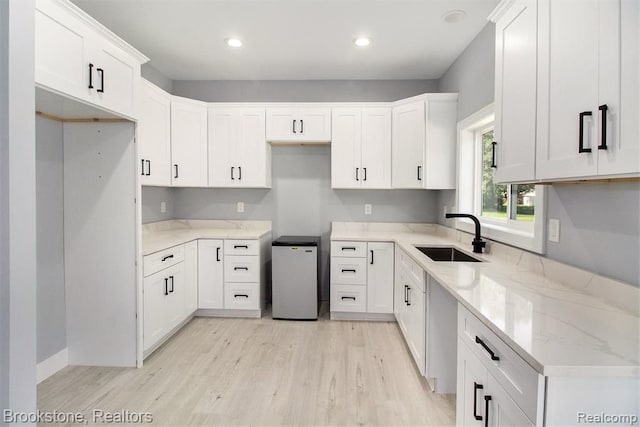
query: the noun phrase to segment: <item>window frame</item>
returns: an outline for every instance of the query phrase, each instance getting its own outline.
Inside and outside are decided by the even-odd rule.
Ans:
[[[479,218],[482,228],[482,235],[489,239],[541,254],[545,254],[545,243],[546,201],[547,197],[545,186],[536,184],[535,215],[533,224],[507,218],[506,220],[488,218],[482,216],[482,162],[483,146],[477,140],[482,137],[478,133],[494,127],[495,119],[495,109],[492,103],[460,121],[457,126],[457,157],[456,198],[457,212],[470,212]],[[464,232],[474,233],[474,224],[469,219],[455,219],[455,228]]]

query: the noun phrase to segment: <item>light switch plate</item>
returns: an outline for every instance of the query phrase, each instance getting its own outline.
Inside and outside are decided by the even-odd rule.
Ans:
[[[364,211],[365,215],[371,215],[372,213],[372,205],[370,204],[365,204],[364,207]]]
[[[244,203],[242,202],[238,202],[237,205],[237,212],[240,213],[244,213],[245,209]]]
[[[559,241],[560,227],[560,223],[559,219],[549,219],[548,224],[548,241],[558,243]]]
[[[160,212],[162,213],[166,213],[166,202],[162,201],[164,202],[161,202],[160,207]]]

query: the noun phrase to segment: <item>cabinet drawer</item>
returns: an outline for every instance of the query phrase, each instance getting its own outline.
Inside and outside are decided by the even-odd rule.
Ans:
[[[259,240],[224,240],[224,251],[225,255],[259,255]]]
[[[525,413],[530,419],[536,422],[537,416],[539,382],[543,378],[538,373],[501,339],[463,306],[458,304],[458,335],[468,346],[514,401]],[[494,354],[499,360],[492,360],[490,352]]]
[[[367,251],[367,243],[365,242],[331,241],[331,257],[344,257],[365,258]]]
[[[224,278],[225,282],[241,282],[245,283],[252,282],[259,282],[259,256],[225,256],[224,261]]]
[[[256,310],[260,308],[259,283],[231,283],[225,282],[224,287],[224,305],[225,309],[235,309]]]
[[[366,287],[362,286],[344,285],[332,285],[331,290],[331,303],[330,310],[333,312],[366,312]]]
[[[331,257],[331,282],[336,284],[359,285],[366,286],[366,258],[361,258]]]
[[[144,276],[146,277],[163,269],[184,261],[184,245],[178,245],[180,246],[175,246],[168,249],[151,254],[144,257],[143,264]]]

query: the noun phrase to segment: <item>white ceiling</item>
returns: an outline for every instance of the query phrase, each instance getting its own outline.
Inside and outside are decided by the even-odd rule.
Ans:
[[[351,79],[438,79],[487,23],[486,17],[500,0],[72,0],[76,4],[150,58],[152,66],[174,80],[298,80]],[[447,23],[441,18],[448,10],[465,10],[466,16],[459,23]],[[366,48],[356,48],[352,41],[358,35],[371,36],[372,44]],[[237,49],[228,47],[223,41],[230,36],[243,39],[244,47]]]

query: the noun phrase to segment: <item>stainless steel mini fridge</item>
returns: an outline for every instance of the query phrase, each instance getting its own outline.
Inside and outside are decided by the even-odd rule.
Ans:
[[[280,319],[316,320],[318,316],[319,302],[319,276],[320,236],[283,236],[272,242],[272,318]]]

